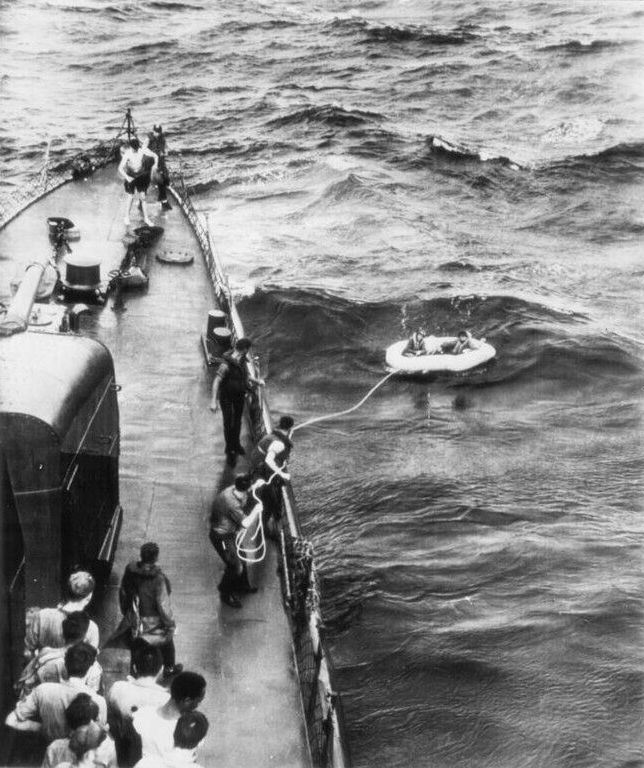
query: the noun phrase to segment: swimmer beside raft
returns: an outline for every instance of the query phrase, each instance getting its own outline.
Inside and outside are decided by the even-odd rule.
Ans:
[[[496,350],[483,339],[476,339],[466,330],[459,331],[457,336],[441,337],[426,334],[423,328],[419,328],[406,340],[396,342],[386,349],[386,361],[389,367],[395,371],[403,373],[426,373],[446,371],[460,372],[469,370],[487,362],[495,356]]]

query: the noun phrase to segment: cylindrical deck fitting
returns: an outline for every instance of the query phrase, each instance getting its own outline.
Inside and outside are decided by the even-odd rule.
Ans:
[[[207,333],[206,331],[207,338],[215,340],[214,333],[215,329],[225,327],[226,325],[226,314],[218,309],[209,310],[207,324]]]
[[[66,288],[82,291],[93,291],[100,287],[101,280],[100,273],[100,260],[90,256],[78,256],[74,254],[69,254],[64,257],[65,271],[65,277],[60,280]]]
[[[213,330],[212,339],[217,347],[217,356],[220,356],[231,348],[232,334],[228,328],[222,327],[218,327]]]

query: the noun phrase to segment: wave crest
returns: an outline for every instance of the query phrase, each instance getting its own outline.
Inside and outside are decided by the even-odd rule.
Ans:
[[[338,127],[350,127],[361,126],[373,121],[382,119],[382,114],[356,109],[346,109],[337,105],[326,104],[321,106],[313,106],[293,112],[268,122],[267,127],[282,127],[294,125],[320,124]]]

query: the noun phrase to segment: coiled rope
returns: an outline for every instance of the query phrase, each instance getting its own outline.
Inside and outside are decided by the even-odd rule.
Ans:
[[[362,406],[387,380],[394,375],[397,371],[391,371],[376,383],[359,402],[350,408],[345,410],[317,417],[315,417],[293,427],[292,431],[294,432],[312,424],[331,419],[350,414]]]
[[[267,480],[257,479],[251,489],[251,495],[256,499],[256,504],[243,521],[243,526],[236,535],[235,544],[239,559],[245,563],[257,563],[262,561],[266,554],[266,544],[263,520],[263,503],[257,494],[260,489],[271,483],[278,473],[276,472]],[[256,522],[256,528],[251,532],[250,528]]]

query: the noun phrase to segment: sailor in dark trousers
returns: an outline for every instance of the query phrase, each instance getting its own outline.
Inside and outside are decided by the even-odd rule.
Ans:
[[[223,576],[218,587],[222,601],[232,608],[242,608],[239,593],[250,593],[258,591],[250,585],[246,566],[239,557],[236,544],[236,536],[242,528],[245,517],[251,479],[249,475],[238,475],[235,480],[234,484],[222,490],[214,500],[211,513],[209,539],[226,566]]]
[[[290,480],[290,475],[287,470],[287,465],[293,445],[291,435],[295,420],[290,416],[282,416],[279,421],[278,426],[270,433],[261,438],[251,455],[250,467],[253,480],[260,478],[268,483],[261,492],[265,515],[265,524],[268,524],[271,517],[278,521],[280,514],[280,489],[284,481]],[[269,533],[273,534],[268,526]]]
[[[237,455],[245,455],[245,451],[240,442],[240,433],[246,393],[250,390],[253,385],[263,385],[264,381],[252,377],[248,372],[247,357],[252,342],[246,338],[240,338],[235,345],[234,350],[224,353],[224,360],[218,368],[214,378],[210,408],[215,413],[220,407],[222,411],[227,462],[231,466],[235,465]]]
[[[158,156],[157,176],[158,200],[161,205],[163,210],[170,210],[173,208],[167,198],[167,188],[170,183],[170,178],[166,163],[166,138],[161,125],[154,125],[153,130],[149,135],[149,139],[148,148]]]

